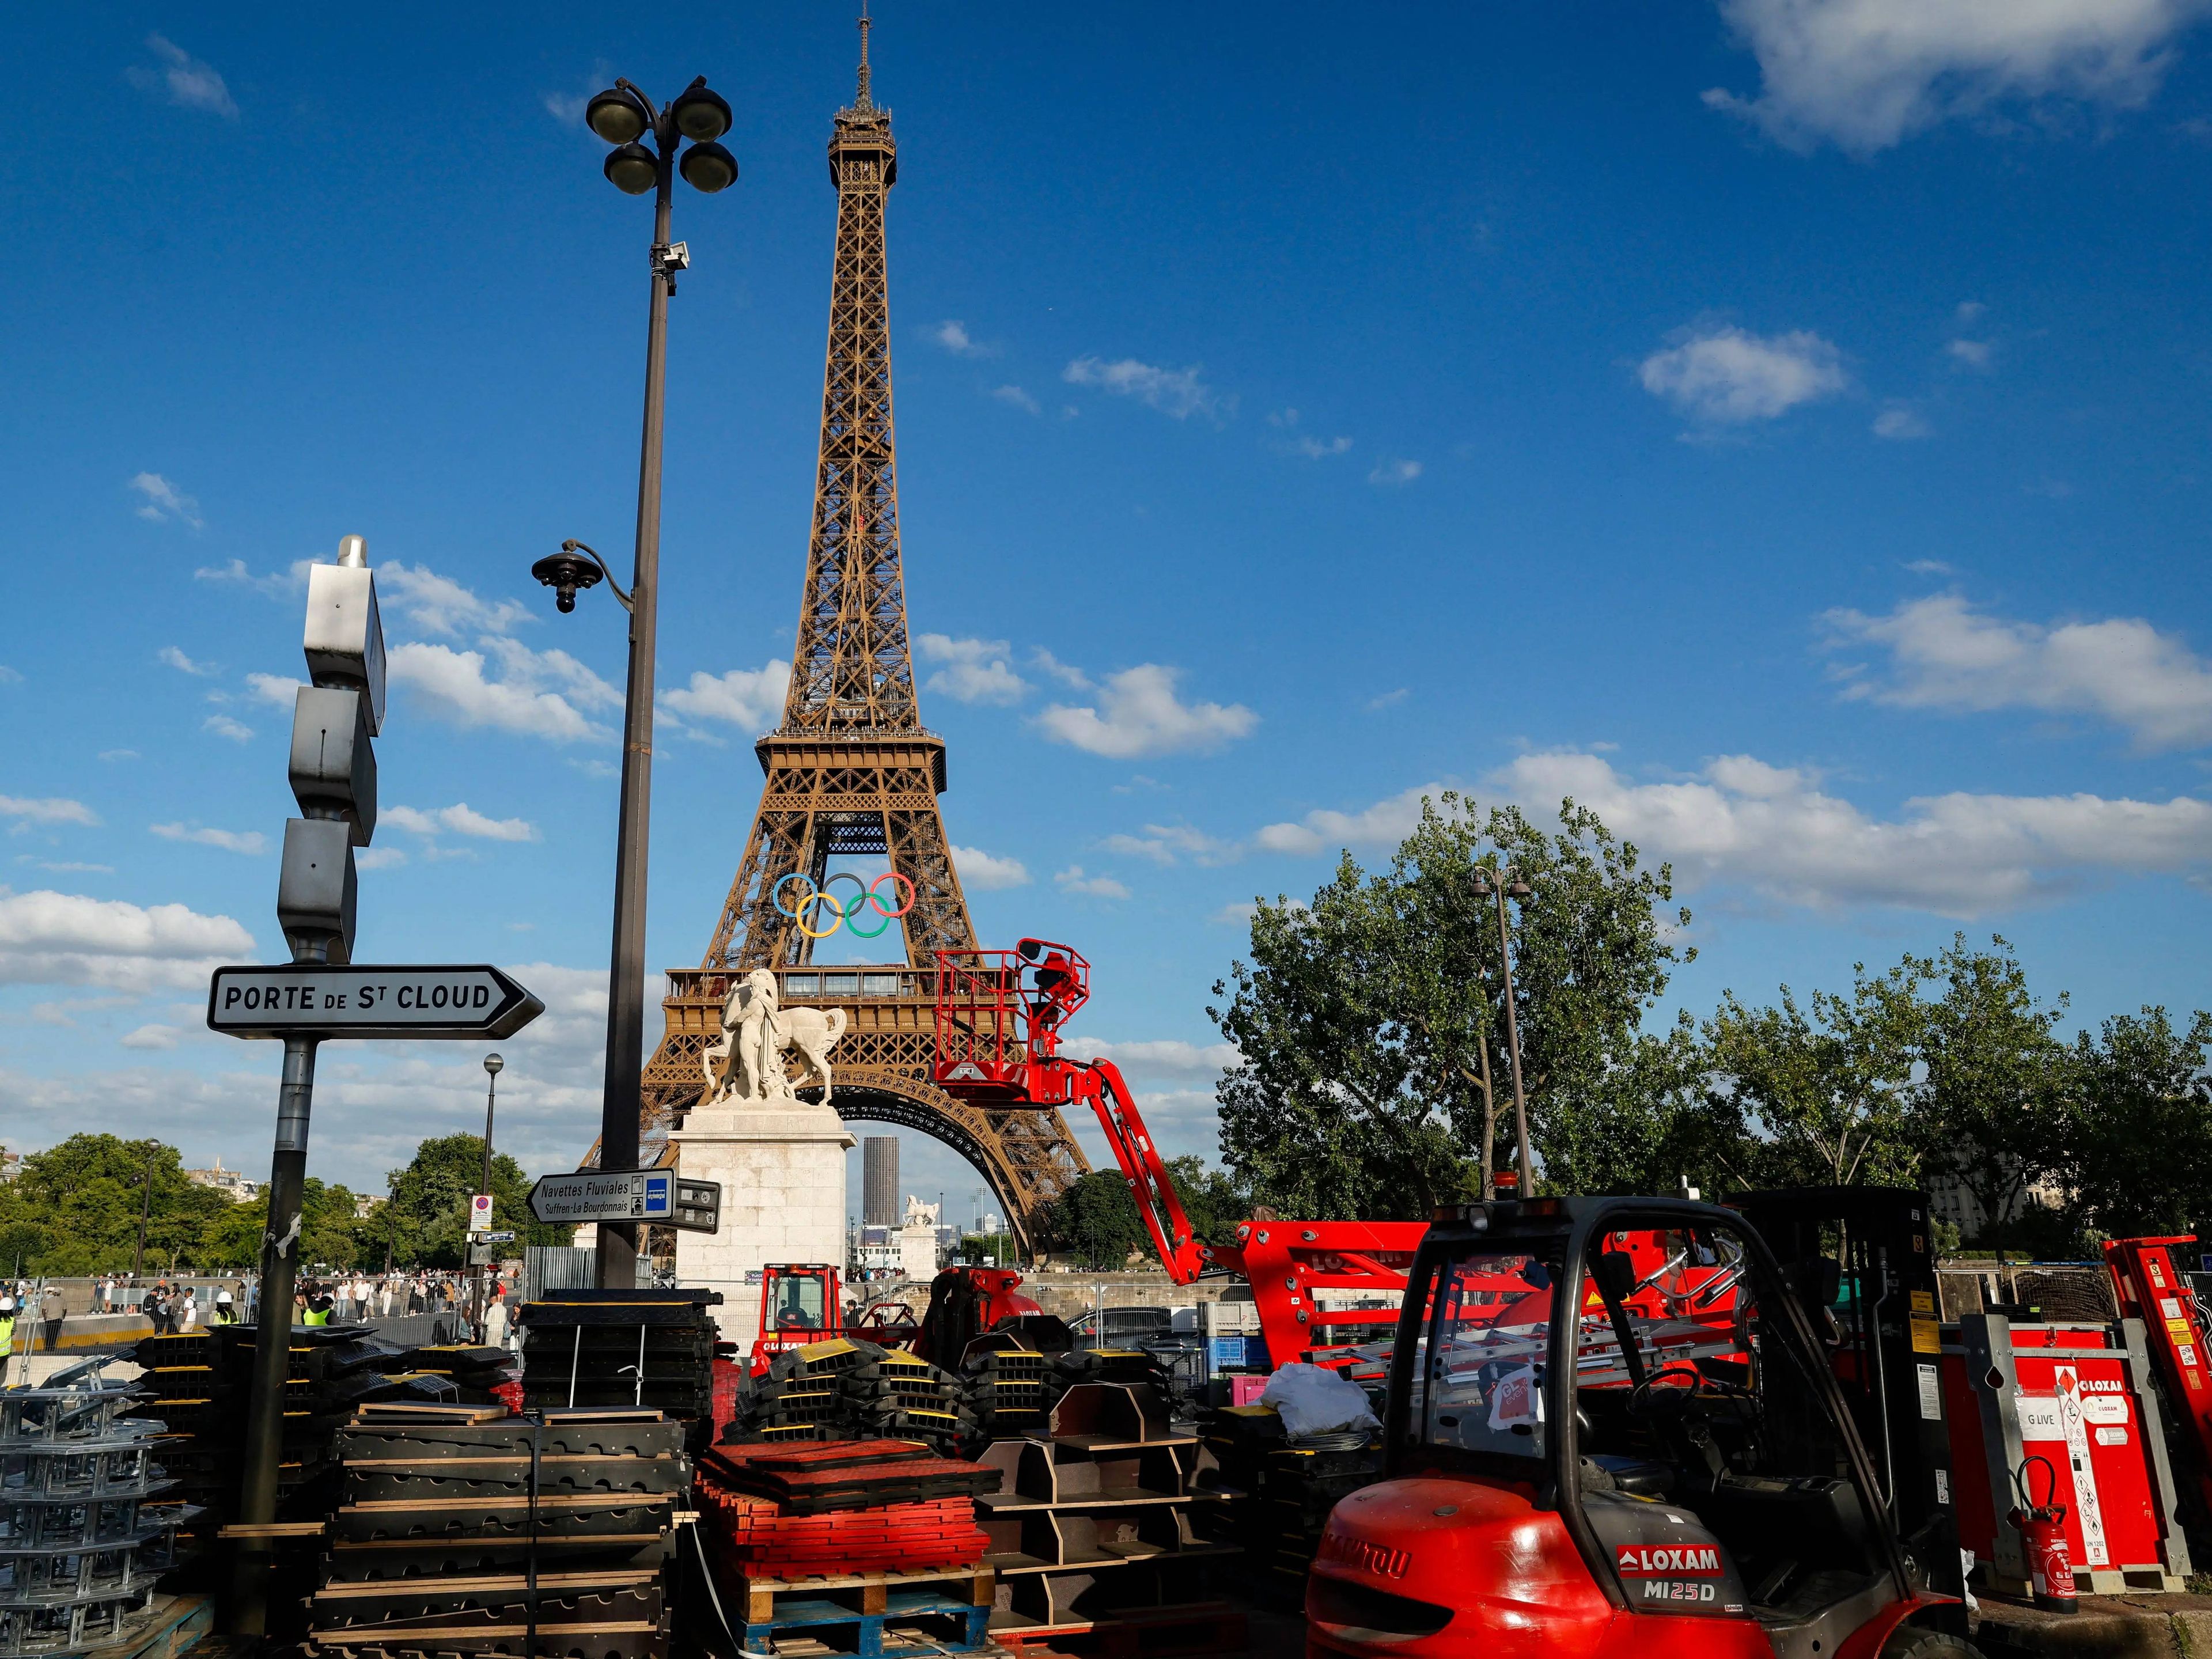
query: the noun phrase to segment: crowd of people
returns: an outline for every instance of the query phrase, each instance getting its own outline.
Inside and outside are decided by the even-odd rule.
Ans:
[[[295,1290],[293,1322],[307,1325],[366,1323],[417,1316],[467,1315],[480,1341],[506,1346],[511,1332],[508,1313],[515,1291],[510,1270],[494,1277],[488,1305],[478,1316],[474,1277],[435,1271],[301,1278]],[[209,1327],[256,1322],[258,1316],[258,1278],[192,1282],[161,1277],[143,1283],[134,1273],[104,1274],[92,1283],[90,1311],[99,1314],[141,1313],[150,1321],[156,1334],[176,1334]],[[0,1355],[18,1345],[18,1325],[27,1328],[26,1350],[34,1344],[51,1352],[58,1347],[68,1310],[66,1295],[58,1285],[19,1280],[11,1285],[0,1280]]]

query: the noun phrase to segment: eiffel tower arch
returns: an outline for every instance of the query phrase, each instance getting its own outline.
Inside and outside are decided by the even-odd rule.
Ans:
[[[1038,1212],[1090,1167],[1057,1109],[986,1109],[957,1101],[931,1084],[935,950],[974,948],[976,940],[937,805],[947,782],[945,741],[921,726],[908,640],[896,477],[884,209],[897,168],[889,111],[872,103],[866,17],[863,16],[857,100],[836,115],[828,158],[839,202],[816,491],[792,676],[781,723],[755,744],[765,787],[738,869],[700,966],[668,971],[665,1035],[643,1073],[641,1139],[665,1157],[666,1136],[703,1092],[700,1054],[720,1032],[720,1009],[731,980],[762,968],[776,975],[781,1005],[843,1008],[848,1030],[832,1051],[833,1104],[842,1117],[889,1122],[928,1133],[957,1151],[988,1182],[1023,1248],[1031,1248]],[[814,940],[776,905],[777,884],[803,875],[821,890],[832,858],[878,859],[911,885],[913,903],[900,922],[903,960],[868,964],[817,963]]]

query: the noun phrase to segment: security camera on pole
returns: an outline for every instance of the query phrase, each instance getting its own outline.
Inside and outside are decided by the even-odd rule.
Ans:
[[[303,817],[287,821],[276,909],[293,959],[289,964],[218,969],[210,980],[208,1025],[233,1036],[281,1040],[283,1054],[238,1524],[226,1532],[237,1540],[231,1627],[236,1634],[262,1634],[276,1508],[315,1057],[320,1041],[333,1037],[505,1037],[542,1012],[542,1003],[491,966],[370,966],[354,963],[356,887],[354,848],[369,844],[376,821],[377,769],[371,744],[385,714],[385,654],[374,580],[362,537],[343,538],[337,564],[310,567],[303,646],[312,683],[297,692],[289,778]]]

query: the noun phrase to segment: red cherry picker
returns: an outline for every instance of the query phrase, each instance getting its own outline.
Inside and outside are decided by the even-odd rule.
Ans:
[[[956,1097],[994,1109],[1041,1110],[1087,1105],[1097,1118],[1169,1278],[1182,1285],[1206,1274],[1241,1274],[1251,1285],[1271,1363],[1348,1364],[1355,1344],[1394,1332],[1410,1265],[1427,1224],[1414,1222],[1289,1221],[1263,1217],[1239,1224],[1233,1245],[1209,1246],[1198,1238],[1121,1072],[1109,1060],[1077,1058],[1062,1052],[1063,1027],[1090,999],[1090,963],[1068,945],[1025,938],[1012,950],[938,951],[933,1080]]]

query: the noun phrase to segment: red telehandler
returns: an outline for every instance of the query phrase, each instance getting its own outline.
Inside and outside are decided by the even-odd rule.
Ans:
[[[1241,1275],[1250,1283],[1272,1364],[1303,1359],[1324,1364],[1349,1363],[1353,1345],[1394,1331],[1410,1264],[1427,1224],[1252,1218],[1237,1226],[1234,1245],[1209,1246],[1198,1240],[1122,1074],[1110,1060],[1079,1059],[1060,1052],[1063,1026],[1090,997],[1090,963],[1069,945],[1025,938],[1012,950],[938,951],[933,1081],[957,1097],[994,1109],[1047,1109],[1086,1104],[1097,1115],[1170,1280],[1186,1285],[1209,1273]],[[1316,1294],[1338,1292],[1333,1300],[1368,1304],[1323,1308]]]

